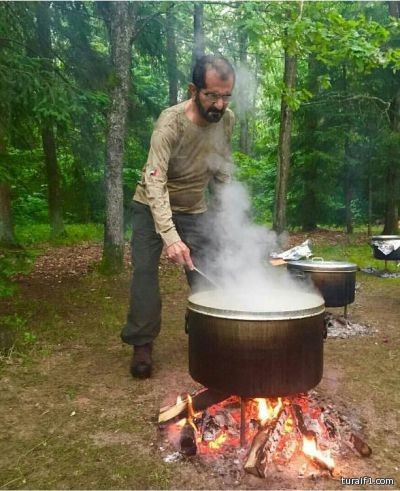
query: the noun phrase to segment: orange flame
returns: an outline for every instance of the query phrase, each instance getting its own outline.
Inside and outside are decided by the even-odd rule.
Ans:
[[[268,399],[256,398],[255,400],[258,405],[258,417],[262,425],[266,424],[266,422],[276,417],[279,413],[283,405],[281,398],[278,398],[277,403],[274,408]]]
[[[331,472],[335,466],[334,461],[331,457],[329,452],[323,452],[318,450],[316,442],[314,438],[311,439],[303,436],[303,450],[304,454],[323,463]]]
[[[293,429],[294,423],[292,418],[289,414],[289,416],[285,422],[284,427],[284,432],[286,433],[290,433]]]
[[[227,437],[226,433],[223,433],[217,437],[214,441],[210,441],[208,445],[210,447],[208,448],[217,449],[221,446],[222,442],[223,443],[226,441]]]

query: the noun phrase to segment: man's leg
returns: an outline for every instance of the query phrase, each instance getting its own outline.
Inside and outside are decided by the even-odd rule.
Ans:
[[[121,338],[126,343],[135,346],[135,354],[131,368],[132,375],[145,378],[151,374],[151,351],[152,343],[159,333],[161,325],[161,300],[158,275],[159,261],[162,250],[162,240],[155,230],[152,214],[148,206],[134,202],[133,207],[132,263],[134,268],[131,285],[129,310],[126,323],[121,332]]]

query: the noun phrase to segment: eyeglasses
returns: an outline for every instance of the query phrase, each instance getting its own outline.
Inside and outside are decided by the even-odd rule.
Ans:
[[[205,96],[207,100],[213,103],[215,103],[220,99],[222,99],[224,103],[227,103],[231,101],[232,97],[232,95],[221,95],[216,93],[208,92],[202,92],[204,96]]]

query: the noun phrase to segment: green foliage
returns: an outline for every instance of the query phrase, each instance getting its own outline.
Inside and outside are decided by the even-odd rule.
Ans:
[[[24,354],[31,349],[36,342],[37,338],[34,333],[27,329],[27,319],[24,318],[16,314],[12,315],[0,316],[0,362],[5,358],[9,358],[14,354]]]
[[[272,216],[271,213],[274,197],[274,185],[276,171],[274,163],[265,158],[256,159],[248,156],[240,152],[234,152],[234,160],[236,167],[236,177],[246,184],[252,198],[252,206],[254,218],[257,221],[263,223],[271,221]]]
[[[24,250],[8,250],[4,249],[0,251],[0,297],[4,297],[12,295],[16,290],[16,286],[11,279],[18,274],[27,273],[29,272],[33,265],[33,254]]]

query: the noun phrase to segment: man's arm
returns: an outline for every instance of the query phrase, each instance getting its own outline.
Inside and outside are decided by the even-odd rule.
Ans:
[[[166,247],[166,256],[174,263],[185,265],[193,270],[193,264],[190,255],[190,250],[182,240],[177,232],[172,219],[172,211],[170,206],[169,195],[167,186],[168,174],[168,165],[176,134],[168,127],[164,130],[156,128],[152,135],[150,149],[148,159],[144,171],[143,179],[147,200],[153,216],[155,224],[156,232],[160,234]]]

